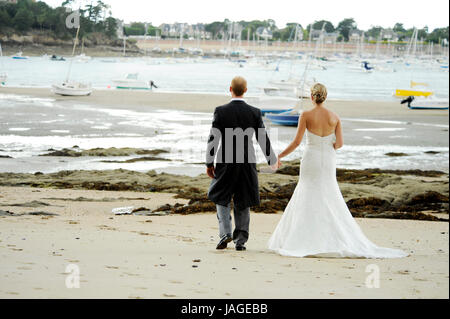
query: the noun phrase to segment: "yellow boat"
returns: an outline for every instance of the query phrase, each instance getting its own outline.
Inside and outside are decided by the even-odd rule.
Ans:
[[[433,95],[433,92],[431,91],[426,91],[407,89],[397,89],[395,92],[395,96],[398,97],[404,97],[413,96],[420,97],[418,96],[427,97]]]
[[[424,89],[422,90],[414,89],[415,86],[420,86],[427,87],[428,85],[429,84],[411,81],[410,86],[412,88],[406,89],[396,89],[394,95],[401,98],[410,96],[421,97],[428,97],[434,94],[432,91]]]

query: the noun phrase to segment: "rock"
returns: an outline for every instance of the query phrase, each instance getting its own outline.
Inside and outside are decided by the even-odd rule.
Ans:
[[[134,209],[131,214],[133,215],[142,216],[164,216],[170,214],[170,210],[159,211],[158,209],[153,211],[149,209],[144,207],[139,207],[141,208]]]
[[[59,216],[58,214],[49,212],[39,211],[35,211],[37,212],[31,212],[23,214],[21,215],[25,215],[40,216]]]
[[[146,161],[171,161],[168,159],[166,159],[158,157],[147,157],[149,156],[145,157],[134,158],[122,161],[118,161],[106,160],[100,162],[107,163],[132,163]]]
[[[43,202],[37,201],[34,201],[30,202],[14,204],[8,204],[4,206],[19,207],[29,207],[33,208],[42,207],[51,206],[50,204]]]
[[[449,197],[433,191],[428,191],[428,192],[414,196],[410,201],[409,204],[413,204],[430,203],[439,203],[443,202],[444,203],[448,203],[449,201]]]
[[[39,156],[52,156],[69,157],[92,156],[102,157],[117,156],[129,156],[134,154],[139,155],[157,155],[163,153],[167,153],[168,151],[159,149],[155,150],[149,150],[134,148],[115,148],[115,147],[104,149],[106,148],[97,148],[79,151],[79,147],[74,147],[76,150],[65,148],[61,150],[48,149],[48,153]]]
[[[373,197],[369,197],[365,198],[358,198],[350,199],[347,203],[348,208],[350,209],[352,213],[361,212],[371,212],[378,211],[384,209],[389,209],[390,205],[390,203],[385,200]]]
[[[278,169],[276,173],[279,174],[295,176],[299,176],[300,166],[299,164],[297,165],[289,165],[283,166],[279,169]]]
[[[50,153],[48,153],[40,155],[38,156],[48,156],[67,157],[79,157],[83,155],[79,152],[68,149],[64,149],[59,151],[54,151],[56,150],[49,149]]]
[[[0,158],[7,159],[12,159],[12,157],[7,155],[0,155]]]
[[[367,218],[379,218],[400,219],[405,219],[433,221],[447,221],[449,220],[438,218],[438,217],[420,212],[383,212],[379,213],[373,213],[365,214],[364,217]]]
[[[398,152],[388,152],[390,153],[385,153],[386,156],[394,157],[398,157],[409,156],[409,154]]]

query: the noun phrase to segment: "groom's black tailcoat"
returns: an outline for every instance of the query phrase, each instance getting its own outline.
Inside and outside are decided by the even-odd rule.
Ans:
[[[251,106],[242,100],[233,100],[228,104],[220,106],[215,109],[211,132],[208,141],[208,147],[206,157],[206,165],[209,167],[214,166],[214,160],[217,154],[215,170],[215,177],[212,181],[208,193],[208,198],[215,203],[224,206],[228,205],[234,195],[234,205],[240,209],[259,205],[260,201],[256,163],[256,155],[253,146],[253,136],[254,134],[269,164],[272,165],[276,163],[277,159],[274,153],[268,136],[265,128],[260,109]],[[231,141],[226,141],[231,137],[225,133],[227,128],[237,131],[253,132],[248,138],[244,138],[244,147],[237,149],[236,137],[233,137],[232,147],[230,147]],[[244,150],[244,161],[240,160],[236,153],[240,151]]]

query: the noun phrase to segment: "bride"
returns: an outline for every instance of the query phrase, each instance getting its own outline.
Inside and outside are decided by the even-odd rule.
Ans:
[[[293,141],[279,156],[277,167],[281,165],[280,159],[294,151],[300,145],[306,130],[306,146],[301,163],[299,181],[281,219],[269,241],[268,248],[284,256],[312,257],[395,258],[409,255],[400,250],[378,247],[365,236],[351,214],[340,191],[336,177],[336,150],[343,146],[343,137],[341,123],[338,116],[323,106],[327,96],[326,86],[316,83],[311,89],[311,96],[314,106],[312,110],[303,112],[300,118],[296,137]]]

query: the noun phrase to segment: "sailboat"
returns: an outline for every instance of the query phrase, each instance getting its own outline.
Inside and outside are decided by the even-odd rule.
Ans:
[[[395,94],[396,97],[402,98],[411,96],[420,97],[428,97],[433,96],[434,92],[428,88],[428,84],[419,82],[410,81],[410,88],[400,89],[396,89]]]
[[[126,74],[124,78],[113,79],[112,81],[114,85],[117,89],[122,89],[143,90],[150,90],[154,87],[157,88],[153,81],[148,81],[140,79],[139,78],[139,74],[137,73],[128,73],[130,74]]]
[[[428,97],[434,95],[433,91],[428,88],[428,84],[426,83],[415,82],[411,80],[410,83],[410,88],[400,89],[396,89],[394,93],[395,97],[403,98],[411,96],[418,97]],[[407,50],[406,57],[407,57],[405,62],[407,66],[410,64],[407,58],[411,58],[411,50],[412,52],[412,56],[415,57],[417,48],[417,44],[418,32],[417,28],[414,28],[413,34]]]
[[[89,56],[87,56],[84,52],[84,37],[82,40],[82,46],[81,53],[79,55],[75,56],[75,61],[80,62],[84,62],[84,63],[88,62],[93,58]]]
[[[307,87],[300,91],[301,81],[293,79],[288,80],[274,81],[269,81],[269,85],[263,88],[265,94],[269,96],[274,96],[283,97],[281,96],[290,97],[307,98],[310,96],[310,92]]]
[[[0,75],[0,86],[3,85],[7,84],[6,83],[7,78],[7,74],[5,72],[1,72]],[[4,57],[3,56],[3,54],[1,44],[0,45],[0,58]],[[2,61],[2,69],[3,67],[3,59]]]
[[[23,52],[21,51],[20,51],[13,56],[12,57],[13,59],[18,60],[24,60],[29,58],[27,56],[23,56]]]
[[[434,109],[435,110],[448,110],[449,108],[449,100],[447,99],[428,98],[409,96],[409,97],[401,101],[401,104],[407,104],[407,105],[409,109],[430,110]]]
[[[284,112],[277,114],[266,114],[266,116],[272,123],[280,125],[289,126],[297,126],[300,117],[303,110],[303,100],[304,99],[300,98],[296,105],[292,110]],[[323,24],[319,40],[316,43],[315,49],[313,55],[309,57],[304,70],[302,83],[300,87],[301,92],[304,92],[306,88],[308,71],[311,63],[316,59],[318,51],[319,45],[323,40],[325,29],[325,24]]]
[[[76,37],[74,43],[72,55],[72,59],[70,61],[68,72],[66,78],[66,80],[61,83],[55,84],[52,85],[52,90],[54,94],[66,96],[86,96],[92,94],[92,88],[91,84],[72,81],[70,81],[70,75],[75,51],[78,40],[79,31],[80,29],[80,25],[77,30]]]
[[[265,115],[271,122],[278,125],[291,126],[297,126],[298,124],[299,118],[302,112],[303,108],[303,100],[304,99],[300,98],[294,108],[290,110],[284,112],[278,113],[269,113]],[[303,91],[305,90],[306,80],[307,73],[310,61],[308,61],[307,65],[306,63],[301,90]]]
[[[303,80],[294,78],[292,73],[293,69],[293,60],[291,60],[289,79],[288,80],[274,81],[269,81],[269,85],[263,88],[265,94],[271,96],[284,96],[300,98],[310,98],[310,92],[309,87],[313,84],[312,81],[308,81],[305,86],[306,79]],[[322,66],[316,61],[309,60],[307,64],[309,69],[317,67],[319,69],[323,70]],[[324,23],[322,27],[321,34],[319,40],[317,41],[315,50],[317,51],[319,45],[323,40],[324,29],[326,24]],[[295,39],[295,45],[296,47],[297,36],[296,34]],[[315,82],[315,78],[313,81]],[[317,54],[313,55],[316,56]]]

